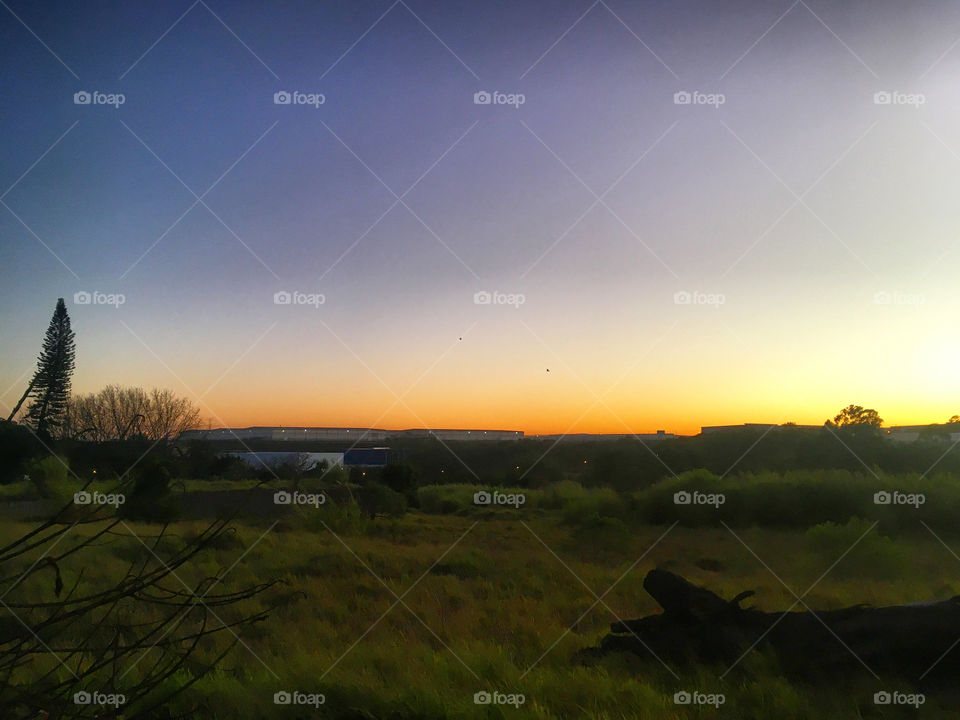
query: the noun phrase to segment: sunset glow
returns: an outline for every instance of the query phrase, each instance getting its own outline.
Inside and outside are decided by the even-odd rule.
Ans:
[[[182,9],[137,7],[97,24],[88,12],[47,25],[39,9],[21,9],[62,60],[62,64],[12,20],[3,25],[3,56],[12,73],[3,125],[4,205],[0,210],[1,401],[12,406],[33,366],[39,334],[56,297],[66,297],[77,335],[76,393],[92,392],[109,383],[166,387],[195,399],[210,425],[345,425],[389,427],[504,427],[532,433],[695,431],[702,425],[755,421],[818,424],[850,402],[876,407],[887,424],[939,422],[958,412],[956,238],[960,209],[956,202],[960,52],[950,52],[958,10],[944,5],[923,20],[923,31],[887,47],[881,40],[907,9],[884,3],[867,16],[833,7],[832,22],[844,24],[843,44],[800,5],[752,47],[783,9],[755,6],[720,33],[712,4],[691,15],[678,8],[597,7],[554,47],[550,45],[584,10],[570,2],[539,9],[535,3],[492,11],[429,5],[416,11],[445,42],[437,42],[412,12],[398,4],[352,48],[385,8],[315,8],[313,22],[280,7],[265,22],[254,4],[232,7],[228,24],[242,29],[245,47],[201,6],[140,60],[158,28],[174,22]],[[76,92],[123,93],[123,104],[77,104]],[[83,292],[124,296],[120,305],[69,302]],[[295,293],[324,300],[297,305]],[[293,91],[289,105],[273,96]]]

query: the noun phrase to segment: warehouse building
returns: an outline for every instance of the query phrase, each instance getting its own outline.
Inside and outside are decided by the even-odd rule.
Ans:
[[[470,429],[423,429],[389,430],[369,428],[301,427],[251,427],[247,428],[223,428],[204,430],[188,430],[180,434],[179,440],[257,440],[290,441],[373,442],[382,442],[392,437],[409,438],[434,438],[447,441],[515,440],[524,437],[523,431]]]

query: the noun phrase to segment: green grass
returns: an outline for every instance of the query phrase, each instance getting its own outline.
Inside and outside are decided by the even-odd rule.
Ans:
[[[254,479],[231,480],[221,479],[210,479],[206,480],[198,479],[190,479],[177,482],[178,487],[182,487],[186,492],[203,491],[221,491],[244,490],[263,485],[271,486]]]
[[[338,516],[337,509],[303,510],[265,534],[268,525],[240,523],[235,535],[177,574],[187,582],[229,567],[252,547],[223,580],[227,589],[277,576],[304,596],[252,630],[218,672],[201,680],[181,703],[199,703],[201,719],[306,718],[304,709],[273,705],[273,693],[283,689],[325,693],[328,702],[317,716],[332,718],[687,718],[877,718],[897,716],[872,704],[877,682],[843,683],[831,688],[795,686],[781,677],[770,659],[754,654],[723,681],[718,678],[725,668],[702,667],[677,679],[655,661],[613,656],[590,668],[573,662],[575,651],[597,644],[613,620],[640,617],[658,609],[642,589],[644,573],[656,566],[666,567],[729,598],[744,589],[757,590],[756,606],[770,611],[788,608],[795,599],[744,544],[799,594],[809,586],[871,525],[860,521],[819,525],[803,532],[778,528],[742,528],[734,534],[722,527],[675,527],[644,556],[668,525],[628,525],[603,513],[613,495],[567,486],[532,493],[523,510],[474,509],[471,486],[450,486],[422,491],[420,500],[458,502],[458,510],[444,514],[412,513],[400,519],[370,521]],[[857,603],[887,604],[960,595],[960,563],[923,527],[886,538],[875,527],[804,599],[812,608],[836,608]],[[140,543],[122,539],[99,548],[95,558],[63,560],[61,567],[68,588],[83,570],[83,585],[94,588],[121,574]],[[672,693],[683,688],[726,694],[726,704],[718,710],[675,707]],[[527,701],[519,708],[474,705],[473,696],[479,690],[522,693]],[[14,594],[37,599],[52,595],[51,578],[40,573],[18,587]],[[928,698],[922,717],[953,716]],[[0,530],[4,539],[26,531],[30,526],[7,523]],[[175,533],[196,533],[202,524],[181,522],[172,528]],[[569,522],[571,506],[589,514],[583,522]],[[156,526],[130,524],[135,533],[147,536]],[[594,598],[612,588],[599,606]]]

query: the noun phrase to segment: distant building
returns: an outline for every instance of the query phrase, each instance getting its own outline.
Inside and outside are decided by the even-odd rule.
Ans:
[[[180,434],[179,440],[274,440],[307,441],[321,440],[334,441],[384,441],[388,435],[387,431],[368,428],[287,427],[250,427],[248,428],[222,428],[206,430],[189,430]]]
[[[736,425],[706,426],[701,427],[701,435],[734,432],[746,430],[770,430],[779,426],[776,424],[750,423],[745,423]]]
[[[348,450],[343,453],[343,462],[346,467],[381,467],[387,464],[390,459],[390,449],[385,447],[378,447],[374,448],[353,448]]]
[[[570,442],[589,442],[633,439],[645,442],[678,438],[678,435],[661,430],[659,430],[655,433],[598,434],[583,433],[565,434],[537,435],[536,439]]]
[[[409,429],[398,431],[390,431],[389,436],[407,438],[435,438],[441,440],[460,440],[471,441],[494,440],[516,440],[524,437],[524,431],[492,430],[474,429],[470,430],[458,429]]]
[[[325,462],[328,467],[344,465],[344,453],[326,453],[272,452],[241,452],[237,453],[226,453],[226,455],[239,458],[255,469],[261,469],[265,466],[275,468],[287,464],[295,464],[304,461],[304,470],[311,470],[321,462]]]
[[[882,429],[884,436],[891,440],[898,442],[914,442],[921,439],[936,440],[956,443],[960,442],[960,422],[951,424],[937,424],[902,426],[893,426]]]
[[[822,428],[822,425],[799,425],[794,423],[786,424],[752,423],[745,423],[736,425],[708,426],[701,427],[701,435],[724,433],[735,432],[747,430],[754,430],[769,431],[775,429],[802,429],[809,430]]]
[[[247,428],[222,428],[206,430],[188,430],[180,434],[179,440],[245,440],[382,442],[392,437],[411,438],[436,438],[442,440],[515,440],[524,437],[523,431],[494,430],[430,429],[387,430],[371,428],[301,427],[251,427]]]
[[[291,465],[303,462],[302,470],[311,470],[321,463],[326,463],[327,467],[337,466],[344,467],[382,467],[391,460],[390,449],[386,447],[376,447],[374,448],[354,448],[341,452],[260,451],[252,452],[238,452],[224,453],[224,455],[239,458],[254,469],[262,469],[266,466],[275,469],[283,465]]]
[[[960,423],[952,424],[938,424],[899,426],[894,426],[879,429],[884,437],[896,442],[915,442],[919,440],[935,440],[960,443]],[[784,425],[748,423],[738,425],[706,426],[701,428],[701,435],[725,433],[747,430],[771,430],[777,428],[787,429],[791,428],[812,429],[819,429],[825,427],[821,425]]]

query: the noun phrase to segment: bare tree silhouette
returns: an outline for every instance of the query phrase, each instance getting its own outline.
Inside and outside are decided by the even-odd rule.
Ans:
[[[173,718],[162,706],[212,670],[239,641],[242,630],[267,618],[280,599],[274,596],[263,609],[246,612],[240,604],[274,587],[277,581],[266,581],[236,589],[215,592],[223,574],[186,583],[178,572],[232,530],[230,516],[212,521],[194,538],[175,536],[165,524],[149,538],[141,537],[108,506],[84,503],[87,485],[51,518],[0,549],[0,714],[5,718],[79,718],[102,717]],[[95,588],[83,582],[85,570],[96,562],[105,545],[127,540],[135,550],[123,574]],[[82,702],[92,690],[123,696],[123,706],[111,708]],[[223,643],[217,638],[227,635],[233,638]],[[114,492],[127,490],[128,483]]]

